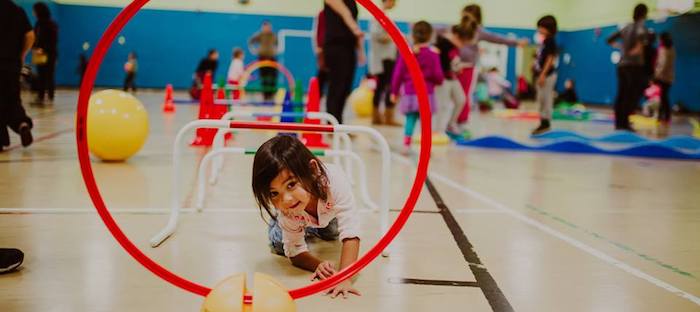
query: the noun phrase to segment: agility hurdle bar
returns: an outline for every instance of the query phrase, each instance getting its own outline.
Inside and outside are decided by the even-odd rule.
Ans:
[[[321,125],[305,124],[237,121],[207,120],[196,120],[185,125],[177,134],[173,148],[173,166],[171,212],[168,222],[164,228],[151,239],[150,243],[153,248],[157,247],[172,235],[176,229],[180,211],[179,188],[180,162],[183,139],[186,133],[197,128],[234,129],[251,131],[256,130],[272,130],[294,132],[348,133],[361,133],[369,135],[378,143],[382,157],[381,182],[381,192],[385,194],[389,193],[390,162],[391,156],[389,146],[383,136],[376,130],[370,127],[350,125]],[[388,228],[389,204],[389,196],[382,196],[380,204],[380,223],[382,232],[386,232]],[[382,254],[388,256],[386,249]]]
[[[331,114],[324,112],[305,112],[301,113],[291,112],[265,112],[261,113],[253,112],[248,112],[232,111],[222,115],[221,120],[231,120],[237,118],[277,117],[300,118],[304,118],[316,120],[332,125],[339,125],[338,120]],[[348,134],[343,133],[341,134],[333,135],[332,148],[336,150],[341,150],[352,151],[352,143]],[[234,129],[219,129],[215,135],[212,146],[212,150],[216,150],[225,147],[225,134],[232,132]],[[223,166],[223,154],[215,159],[210,178],[210,183],[215,185],[219,173]],[[352,183],[355,184],[355,181],[352,172],[351,162],[346,157],[345,170]],[[340,165],[340,157],[335,156],[334,163]]]

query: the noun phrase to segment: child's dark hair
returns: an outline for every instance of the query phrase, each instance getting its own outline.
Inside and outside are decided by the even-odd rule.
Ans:
[[[635,6],[633,13],[633,17],[634,21],[637,21],[646,18],[648,14],[648,8],[645,4],[641,3]]]
[[[412,34],[413,39],[415,44],[420,44],[428,42],[432,39],[433,28],[431,24],[425,21],[421,20],[421,21],[417,22],[413,25]]]
[[[237,58],[243,55],[243,50],[240,48],[234,48],[233,51],[233,57],[236,58]]]
[[[475,17],[470,14],[465,14],[462,18],[459,24],[452,26],[452,33],[456,35],[460,40],[472,40],[475,36],[478,29],[479,25]]]
[[[254,157],[252,177],[252,189],[259,208],[265,210],[271,218],[276,219],[271,206],[272,201],[270,189],[270,183],[283,171],[287,169],[291,176],[295,177],[303,188],[317,198],[324,201],[328,199],[328,179],[325,171],[319,159],[312,154],[296,137],[285,135],[279,135],[267,141],[259,148]],[[315,168],[310,164],[313,159],[318,164]]]
[[[537,25],[538,29],[540,27],[545,29],[549,32],[551,36],[553,36],[557,33],[558,29],[557,22],[555,17],[551,15],[546,15],[538,20]]]
[[[668,32],[662,32],[659,37],[661,43],[664,47],[669,48],[673,47],[673,41],[670,33]]]
[[[482,23],[482,15],[481,8],[479,5],[475,4],[471,4],[466,6],[465,6],[462,11],[462,15],[465,16],[463,15],[469,14],[473,16],[479,25],[483,24]]]
[[[49,8],[47,4],[43,2],[38,2],[33,5],[33,9],[36,14],[36,15],[38,22],[46,22],[50,20],[51,20],[51,14]]]

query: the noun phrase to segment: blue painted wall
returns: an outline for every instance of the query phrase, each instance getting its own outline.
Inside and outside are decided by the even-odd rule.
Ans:
[[[616,73],[616,66],[611,61],[610,55],[614,50],[607,45],[606,38],[617,30],[617,26],[609,26],[600,28],[600,36],[596,36],[596,29],[590,29],[563,33],[561,43],[562,56],[566,53],[571,54],[571,64],[565,64],[560,61],[558,89],[563,89],[563,81],[568,78],[574,79],[577,84],[577,91],[582,102],[612,105],[615,99],[617,82]],[[669,31],[673,37],[677,54],[676,67],[676,80],[671,90],[671,100],[673,104],[680,103],[686,108],[695,112],[700,111],[700,79],[696,79],[700,73],[700,26],[700,14],[692,14],[683,16],[673,17],[662,23],[648,22],[648,27],[653,28],[658,35],[664,31]]]
[[[178,88],[187,88],[191,82],[191,76],[198,62],[210,48],[217,48],[221,54],[217,76],[223,78],[230,62],[230,50],[236,46],[246,47],[248,37],[259,29],[262,20],[270,20],[276,30],[285,29],[310,30],[314,21],[309,17],[272,16],[162,10],[143,10],[125,27],[121,34],[127,39],[123,45],[114,42],[103,64],[95,84],[102,86],[121,86],[124,75],[122,67],[129,51],[136,51],[139,56],[139,72],[136,80],[140,87],[161,88],[169,82]],[[567,64],[560,60],[558,88],[562,88],[563,81],[569,77],[577,81],[577,90],[583,102],[612,105],[616,91],[615,65],[609,61],[612,50],[604,40],[616,30],[616,26],[602,27],[599,37],[594,29],[559,33],[557,39],[562,51],[571,55],[571,63]],[[57,71],[57,84],[68,86],[77,86],[79,79],[77,72],[78,60],[84,41],[90,44],[89,55],[108,24],[120,11],[116,8],[68,5],[50,3],[53,15],[59,22],[59,59]],[[671,95],[673,103],[680,102],[693,111],[700,111],[700,80],[694,77],[700,72],[700,33],[692,31],[700,28],[700,14],[672,18],[663,23],[648,23],[659,33],[665,30],[670,31],[674,37],[678,54],[677,67],[677,81],[673,86]],[[316,68],[309,38],[293,38],[288,38],[286,52],[278,58],[304,84],[315,74]],[[490,31],[504,35],[513,34],[518,37],[532,38],[533,30],[501,28],[487,28]],[[507,79],[515,83],[516,52],[514,48],[509,48]],[[35,1],[17,1],[31,16],[31,6]],[[360,67],[357,73],[358,79],[366,73],[366,67]],[[403,32],[407,32],[409,26],[405,23],[398,23]],[[248,54],[245,61],[251,62],[254,57]],[[367,21],[361,21],[362,28],[367,29]]]

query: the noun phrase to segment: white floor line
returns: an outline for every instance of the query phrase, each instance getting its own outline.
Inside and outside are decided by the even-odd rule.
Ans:
[[[456,213],[463,214],[504,214],[505,212],[494,209],[459,209],[457,210],[452,210]]]
[[[654,285],[692,302],[700,306],[700,298],[665,282],[608,255],[575,239],[540,222],[526,216],[521,213],[478,192],[460,184],[446,177],[436,173],[429,173],[430,178],[434,179],[466,194],[522,222],[532,226],[568,244],[624,271],[632,275],[642,279]],[[411,161],[399,155],[394,155],[394,157],[404,163],[411,163]]]

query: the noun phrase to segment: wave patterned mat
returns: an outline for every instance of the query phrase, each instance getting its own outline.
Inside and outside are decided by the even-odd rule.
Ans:
[[[531,136],[535,139],[548,140],[577,140],[583,142],[615,143],[622,144],[649,143],[655,143],[659,145],[675,149],[700,150],[700,139],[689,136],[683,135],[669,137],[661,140],[653,140],[631,132],[621,131],[615,132],[611,134],[598,137],[586,136],[576,132],[567,130],[554,130],[538,135]]]
[[[695,152],[691,153],[682,151],[652,142],[648,142],[636,143],[631,146],[621,149],[614,150],[601,148],[594,146],[589,143],[575,140],[569,141],[560,141],[536,146],[532,145],[528,145],[516,142],[509,138],[501,136],[489,136],[471,140],[462,140],[457,142],[458,145],[484,148],[503,149],[525,151],[539,151],[565,153],[592,154],[619,156],[672,159],[695,160],[700,160],[700,152]]]

